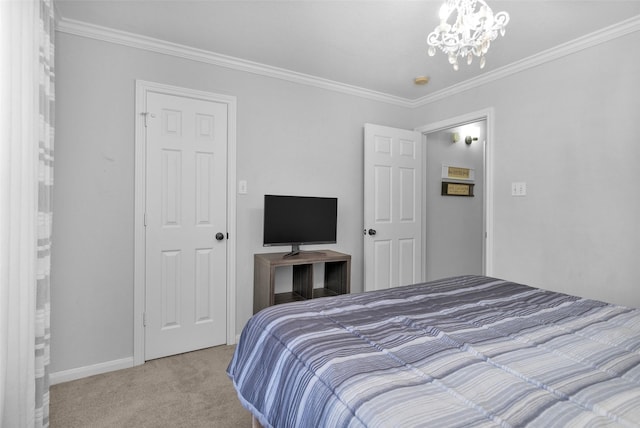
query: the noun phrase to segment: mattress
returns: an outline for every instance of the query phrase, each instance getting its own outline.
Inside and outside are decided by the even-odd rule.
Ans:
[[[394,289],[311,300],[269,307],[253,316],[244,329],[227,371],[244,405],[264,427],[367,427],[602,426],[640,426],[640,310],[586,299],[483,276],[461,276]]]

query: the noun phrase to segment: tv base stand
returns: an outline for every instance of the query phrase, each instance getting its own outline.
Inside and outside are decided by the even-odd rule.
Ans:
[[[288,255],[288,253],[267,253],[254,255],[254,302],[253,309],[255,313],[264,308],[272,305],[289,302],[350,293],[350,284],[351,256],[331,250],[300,252],[296,255]],[[285,266],[293,266],[293,283],[292,292],[274,293],[276,268]],[[313,289],[313,263],[324,263],[325,270],[323,287]]]
[[[311,255],[325,256],[327,252],[321,251],[301,251],[293,252],[294,251],[287,253],[282,256],[284,258],[294,257],[300,255],[300,254]]]

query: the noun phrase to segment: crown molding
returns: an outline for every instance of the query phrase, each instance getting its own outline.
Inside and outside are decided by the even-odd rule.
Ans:
[[[390,104],[408,108],[420,107],[506,77],[537,66],[612,40],[640,30],[640,14],[626,20],[523,59],[446,88],[416,99],[409,99],[289,70],[186,46],[136,34],[70,19],[62,18],[56,22],[56,31],[159,53],[259,75],[270,77]]]
[[[122,45],[227,68],[315,87],[404,107],[411,107],[411,100],[400,97],[310,75],[208,51],[123,31],[71,19],[61,18],[56,24],[56,31]]]
[[[624,21],[578,38],[528,57],[452,86],[417,99],[411,102],[411,107],[420,107],[474,88],[506,77],[537,66],[612,40],[640,30],[640,14]]]

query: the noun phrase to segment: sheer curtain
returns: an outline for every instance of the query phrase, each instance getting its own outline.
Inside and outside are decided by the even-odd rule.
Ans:
[[[53,32],[53,11],[51,0],[2,0],[0,4],[0,426],[17,427],[49,426],[49,291],[51,220],[51,190],[53,183],[53,116],[54,109]]]

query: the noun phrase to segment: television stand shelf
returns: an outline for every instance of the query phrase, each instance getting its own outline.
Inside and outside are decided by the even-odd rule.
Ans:
[[[266,307],[277,304],[350,293],[351,256],[330,250],[323,250],[316,252],[312,251],[300,253],[294,256],[284,256],[288,253],[266,253],[254,255],[254,303],[253,308],[254,314]],[[293,266],[293,284],[291,292],[279,293],[274,293],[276,268],[287,266]],[[324,263],[325,270],[323,288],[313,288],[313,263]]]

